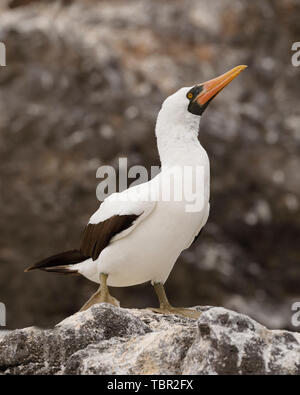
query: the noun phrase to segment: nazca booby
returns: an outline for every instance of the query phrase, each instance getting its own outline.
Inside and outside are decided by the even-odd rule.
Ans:
[[[181,252],[190,246],[207,221],[209,213],[209,160],[206,152],[198,140],[200,117],[212,99],[247,66],[241,65],[212,80],[189,87],[182,88],[165,100],[158,115],[155,129],[161,164],[161,172],[150,181],[109,196],[92,216],[84,231],[80,248],[50,257],[37,263],[26,270],[39,269],[50,272],[75,273],[83,275],[90,280],[100,284],[99,289],[80,310],[85,310],[94,304],[106,302],[119,306],[119,302],[109,294],[108,286],[124,287],[151,281],[159,300],[160,308],[151,310],[162,313],[178,314],[196,318],[200,314],[193,309],[175,308],[170,305],[164,290],[164,284]],[[195,211],[187,209],[187,202],[183,195],[181,200],[175,199],[171,177],[176,177],[176,172],[172,173],[172,169],[182,169],[187,166],[194,169],[200,166],[203,170],[203,181],[201,189],[196,192],[201,195],[201,208]],[[161,193],[163,186],[168,184],[172,190],[168,199],[164,199]],[[188,183],[194,184],[196,175],[186,178]]]

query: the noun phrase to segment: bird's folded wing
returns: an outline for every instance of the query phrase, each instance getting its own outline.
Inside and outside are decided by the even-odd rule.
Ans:
[[[130,233],[144,220],[148,217],[155,208],[156,202],[146,200],[144,195],[136,192],[142,189],[135,187],[121,193],[116,193],[107,198],[101,205],[99,209],[94,213],[85,229],[83,234],[80,248],[80,252],[94,260],[98,258],[101,252],[109,243],[127,236]]]

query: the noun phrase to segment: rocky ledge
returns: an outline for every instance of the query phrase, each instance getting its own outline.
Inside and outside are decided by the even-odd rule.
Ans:
[[[0,338],[0,374],[300,374],[300,334],[281,330],[269,330],[247,316],[219,307],[195,307],[202,313],[198,321],[177,316],[159,315],[147,310],[123,309],[104,304],[94,306],[86,312],[78,313],[64,320],[53,329],[41,329],[33,327],[13,331]]]

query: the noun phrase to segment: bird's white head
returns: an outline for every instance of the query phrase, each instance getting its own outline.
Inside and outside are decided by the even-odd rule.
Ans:
[[[198,143],[198,135],[200,118],[208,105],[225,86],[229,84],[237,75],[248,66],[241,65],[232,69],[218,77],[203,83],[198,84],[192,87],[185,87],[180,89],[166,99],[163,103],[157,118],[156,129],[156,134],[158,142],[158,147],[161,158],[173,148],[173,152],[182,148]]]

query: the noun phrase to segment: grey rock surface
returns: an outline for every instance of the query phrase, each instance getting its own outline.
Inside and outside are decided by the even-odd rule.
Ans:
[[[147,310],[117,308],[106,304],[92,306],[87,312],[80,312],[64,320],[53,329],[44,330],[33,327],[14,331],[0,338],[0,374],[77,374],[161,374],[198,374],[300,374],[300,334],[281,330],[269,330],[247,316],[219,307],[194,307],[202,312],[198,321],[172,315],[160,315]]]
[[[0,301],[7,305],[7,329],[29,326],[33,322],[40,326],[48,327],[77,311],[95,290],[95,285],[84,279],[63,277],[40,272],[24,274],[23,269],[44,257],[78,246],[83,228],[99,203],[96,199],[96,169],[101,165],[118,166],[118,157],[128,157],[128,166],[139,165],[150,166],[159,164],[154,133],[156,115],[164,98],[182,86],[190,86],[213,77],[239,64],[248,64],[248,69],[216,98],[201,120],[200,140],[210,156],[211,166],[211,210],[208,222],[197,243],[181,256],[167,283],[167,293],[175,305],[220,305],[249,315],[269,327],[291,329],[291,304],[300,300],[299,284],[300,272],[300,204],[299,195],[300,173],[300,112],[299,67],[293,67],[291,45],[300,38],[300,2],[295,0],[252,1],[232,0],[201,1],[197,0],[119,0],[53,1],[9,0],[0,14],[0,38],[7,46],[7,67],[0,68],[0,205],[3,209],[0,218]],[[112,290],[123,307],[144,307],[155,304],[155,296],[149,284]]]

